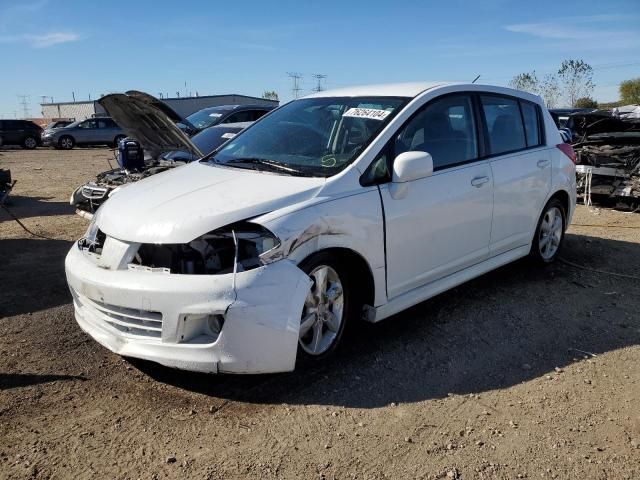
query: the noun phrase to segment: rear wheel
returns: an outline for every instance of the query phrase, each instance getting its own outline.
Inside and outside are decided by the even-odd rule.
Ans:
[[[58,144],[60,148],[67,150],[69,150],[73,148],[75,143],[73,138],[67,135],[60,138]]]
[[[566,214],[563,204],[558,199],[554,198],[549,201],[545,207],[538,223],[535,236],[532,243],[532,248],[530,254],[534,259],[544,263],[552,263],[557,257],[564,237],[564,233],[566,226]]]
[[[348,271],[327,253],[321,252],[302,262],[299,267],[308,274],[313,282],[307,295],[301,317],[299,335],[299,359],[304,362],[318,362],[328,357],[335,351],[343,337],[348,324],[355,323],[357,313],[360,309]]]
[[[31,136],[27,136],[23,141],[23,148],[28,149],[35,149],[37,146],[37,141],[35,137]]]

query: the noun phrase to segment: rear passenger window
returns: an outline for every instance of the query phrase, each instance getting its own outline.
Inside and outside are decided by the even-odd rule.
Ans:
[[[540,137],[538,117],[538,110],[534,104],[524,101],[520,101],[526,136],[527,147],[537,146],[542,143]]]
[[[430,153],[433,159],[434,170],[445,168],[477,158],[478,154],[476,135],[471,98],[466,95],[452,95],[431,102],[414,116],[406,126],[402,128],[396,139],[394,156],[407,151],[422,151]]]
[[[263,116],[268,112],[264,110],[256,110],[252,112],[252,118],[253,120],[257,120]]]
[[[489,136],[490,150],[491,154],[495,155],[526,148],[526,143],[524,129],[517,100],[503,97],[482,95],[481,98],[482,107]]]

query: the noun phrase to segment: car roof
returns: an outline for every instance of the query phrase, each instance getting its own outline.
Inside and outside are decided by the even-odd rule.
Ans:
[[[229,111],[233,110],[254,109],[263,109],[270,110],[276,107],[272,105],[248,104],[242,104],[240,105],[222,105],[218,106],[206,107],[198,111]]]
[[[538,96],[530,94],[526,92],[505,87],[467,83],[442,81],[440,82],[422,82],[400,83],[356,86],[322,91],[309,95],[303,98],[344,97],[407,97],[411,98],[416,97],[422,93],[429,90],[441,89],[446,87],[455,86],[461,91],[473,91],[494,93],[515,96],[531,100],[539,100]]]
[[[399,83],[383,84],[363,85],[322,91],[307,96],[304,98],[332,97],[373,96],[414,97],[427,90],[434,88],[454,84],[451,82],[412,82],[408,83]]]

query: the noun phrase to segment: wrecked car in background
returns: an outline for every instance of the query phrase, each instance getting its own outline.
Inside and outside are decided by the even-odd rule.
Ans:
[[[583,197],[585,204],[590,204],[594,201],[603,205],[625,210],[637,210],[640,206],[640,119],[633,116],[614,116],[611,111],[598,111],[570,115],[568,124],[573,134],[573,145],[577,158],[576,174],[577,178],[577,194]]]
[[[203,159],[127,186],[98,209],[84,237],[71,247],[64,264],[79,326],[101,344],[121,355],[154,361],[170,367],[204,372],[257,373],[291,371],[300,359],[304,367],[332,356],[347,329],[361,329],[360,320],[379,321],[499,266],[528,255],[543,264],[555,261],[575,207],[575,168],[572,147],[563,142],[540,97],[512,89],[474,84],[415,83],[356,87],[317,93],[279,107]]]
[[[115,119],[129,137],[119,142],[116,159],[119,167],[101,173],[93,180],[77,188],[72,195],[70,201],[79,215],[89,219],[103,202],[119,189],[147,177],[190,162],[213,150],[242,130],[250,123],[219,125],[200,131],[162,102],[151,96],[142,92],[131,91],[124,94],[112,94],[104,97],[98,101]],[[189,134],[199,132],[190,138]]]

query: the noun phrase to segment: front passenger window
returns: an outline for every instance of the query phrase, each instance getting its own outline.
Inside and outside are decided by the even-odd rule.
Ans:
[[[396,138],[395,147],[395,156],[406,151],[423,151],[431,154],[435,170],[441,169],[464,163],[478,157],[478,150],[471,98],[466,95],[450,95],[429,103],[418,112],[400,132]]]

